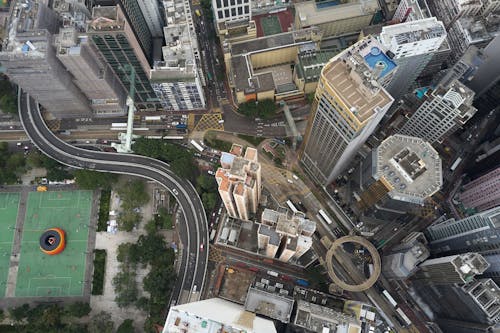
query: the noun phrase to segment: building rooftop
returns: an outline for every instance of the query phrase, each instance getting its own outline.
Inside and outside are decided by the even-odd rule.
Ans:
[[[266,51],[267,49],[274,48],[281,48],[297,44],[309,42],[313,36],[321,33],[318,29],[314,27],[312,28],[303,29],[291,32],[286,32],[278,34],[256,38],[246,41],[237,42],[231,44],[231,53],[233,56]]]
[[[250,287],[248,292],[246,301],[244,306],[246,310],[274,319],[278,320],[285,323],[289,323],[294,302],[293,298],[258,289],[254,287]]]
[[[439,86],[430,94],[435,95],[443,96],[441,97],[448,102],[449,102],[450,106],[456,109],[460,112],[460,118],[462,119],[462,123],[464,123],[474,115],[477,110],[472,104],[474,99],[475,93],[469,88],[462,83],[457,79],[455,79],[450,83],[446,86]]]
[[[420,41],[434,39],[443,40],[447,34],[443,23],[434,17],[430,18],[422,19],[416,21],[412,21],[383,27],[380,36],[381,43],[391,49],[397,49],[397,46],[405,44],[411,44]],[[429,52],[427,48],[421,46],[418,48],[423,53]]]
[[[389,183],[392,188],[389,194],[393,199],[410,202],[418,204],[423,204],[424,200],[438,191],[441,187],[443,182],[442,175],[442,163],[438,153],[430,144],[422,139],[398,134],[389,137],[382,142],[376,149],[376,166],[374,178],[378,179],[382,178]]]
[[[341,332],[358,333],[362,331],[358,321],[353,317],[340,311],[316,304],[307,302],[298,299],[297,304],[297,309],[294,322],[295,325],[308,329],[310,331],[318,333],[324,333],[325,329],[329,332]]]
[[[270,333],[276,333],[276,328],[271,320],[258,317],[254,314],[248,312],[241,306],[231,302],[217,298],[213,298],[206,300],[200,301],[171,307],[164,326],[163,333],[218,333],[222,332],[231,333],[239,333],[243,332],[252,333],[259,333],[263,332]]]
[[[444,263],[448,263],[452,264],[456,272],[464,283],[471,281],[475,275],[479,275],[485,272],[490,265],[482,255],[478,253],[465,253],[462,254],[432,259],[429,259],[420,265],[421,269],[427,266],[439,265]]]
[[[338,50],[332,50],[325,49],[321,50],[304,52],[299,53],[298,58],[298,62],[295,67],[297,71],[298,76],[303,79],[307,82],[318,81],[323,67],[329,62],[331,58],[338,54]]]
[[[392,103],[393,99],[377,81],[386,79],[391,75],[396,65],[386,54],[381,44],[374,38],[370,36],[363,39],[330,60],[328,64],[323,67],[322,74],[326,79],[327,83],[331,82],[330,88],[336,92],[337,96],[357,120],[361,125],[368,121],[381,109]]]
[[[313,1],[304,2],[295,4],[295,8],[296,16],[299,17],[301,27],[307,27],[330,22],[333,20],[341,20],[366,15],[373,15],[379,8],[378,2],[373,0],[360,1],[355,0],[340,5],[340,2],[336,5],[324,7]]]
[[[270,224],[275,225],[277,222],[280,215],[280,213],[276,211],[271,209],[265,208],[262,213],[261,220],[264,224]]]
[[[266,236],[270,237],[269,238],[268,243],[277,246],[279,246],[281,239],[281,235],[278,234],[274,229],[267,225],[260,225],[258,230],[258,234]]]

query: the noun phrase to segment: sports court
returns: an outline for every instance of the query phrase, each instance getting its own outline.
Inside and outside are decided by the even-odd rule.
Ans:
[[[16,222],[18,211],[20,197],[20,193],[0,193],[0,298],[4,298],[5,293],[11,254]]]
[[[278,16],[268,16],[266,17],[262,17],[260,22],[261,24],[264,36],[268,36],[280,33],[282,32],[281,27]]]
[[[253,20],[255,21],[257,30],[257,37],[269,36],[271,35],[289,31],[289,29],[293,24],[294,17],[290,9],[282,10],[277,12],[265,14],[257,15],[253,16]]]
[[[28,198],[24,226],[22,235],[20,259],[15,293],[15,297],[47,297],[82,296],[85,279],[86,256],[92,200],[92,191],[49,191],[47,192],[30,192]],[[39,239],[42,233],[46,230],[57,226],[66,232],[66,248],[62,253],[55,255],[47,255],[40,250]]]

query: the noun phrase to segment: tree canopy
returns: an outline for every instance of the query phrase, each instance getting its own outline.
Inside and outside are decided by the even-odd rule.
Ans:
[[[89,170],[76,170],[74,174],[75,174],[75,181],[78,186],[83,189],[92,190],[100,188],[103,189],[111,189],[112,185],[117,181],[118,177],[116,174],[109,173],[105,173]]]
[[[276,115],[278,108],[273,100],[268,99],[261,101],[250,101],[243,103],[239,105],[238,112],[246,116],[251,118],[260,117],[266,119],[271,118]]]

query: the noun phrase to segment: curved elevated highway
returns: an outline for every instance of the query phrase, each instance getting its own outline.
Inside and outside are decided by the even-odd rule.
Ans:
[[[183,223],[179,223],[179,232],[183,245],[179,275],[171,299],[176,301],[180,298],[182,291],[194,292],[201,290],[204,284],[208,259],[208,231],[206,217],[202,203],[196,191],[190,182],[175,175],[170,169],[168,164],[148,157],[130,154],[109,153],[85,150],[68,144],[58,138],[49,130],[44,121],[38,105],[29,95],[20,91],[18,98],[19,112],[21,120],[27,134],[31,140],[43,153],[65,165],[77,168],[138,176],[158,182],[173,194],[172,190],[176,189],[178,193],[176,197],[183,214]],[[204,250],[200,248],[202,243]]]

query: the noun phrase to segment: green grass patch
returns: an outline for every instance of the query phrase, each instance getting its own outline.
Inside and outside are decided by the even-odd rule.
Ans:
[[[98,220],[97,231],[106,231],[107,229],[107,222],[109,218],[110,201],[111,197],[111,191],[107,190],[102,190],[101,193],[100,199],[99,216]]]
[[[246,141],[251,144],[255,146],[257,146],[266,139],[263,137],[258,137],[242,134],[237,134],[237,137]]]
[[[98,250],[94,250],[94,270],[92,284],[92,295],[102,295],[103,293],[106,258],[107,254],[105,250],[100,250],[96,249]]]

